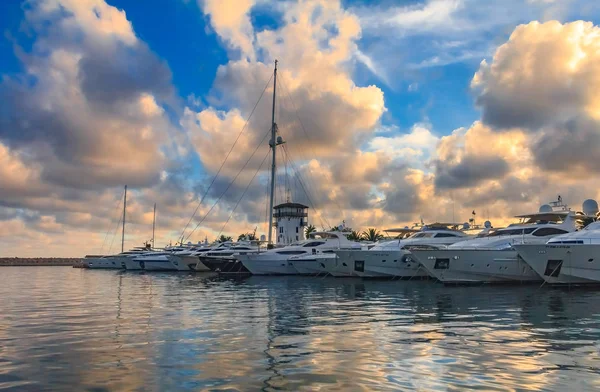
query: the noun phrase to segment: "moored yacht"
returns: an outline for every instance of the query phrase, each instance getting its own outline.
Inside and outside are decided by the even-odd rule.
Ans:
[[[149,246],[144,247],[136,247],[129,251],[122,252],[116,255],[93,257],[86,257],[84,260],[84,267],[92,269],[122,269],[126,268],[126,262],[136,257],[142,255],[153,252]]]
[[[541,281],[541,277],[526,263],[518,255],[513,245],[523,243],[544,243],[551,237],[575,231],[577,227],[575,213],[568,210],[566,206],[556,201],[550,211],[545,208],[541,208],[539,213],[517,216],[522,222],[492,232],[479,238],[463,241],[450,245],[445,249],[430,250],[426,249],[414,249],[410,252],[426,269],[433,276],[444,283],[466,284],[475,283],[534,282]]]
[[[421,246],[425,246],[429,249],[438,248],[471,238],[467,233],[450,227],[457,227],[457,224],[450,224],[436,223],[422,227],[419,231],[412,229],[389,229],[385,231],[399,233],[401,238],[383,242],[377,244],[369,250],[334,250],[338,258],[336,268],[340,271],[332,270],[332,274],[341,273],[345,275],[352,275],[367,278],[422,278],[430,276],[427,272],[411,255],[407,248]],[[405,234],[411,234],[407,237],[402,238]]]
[[[544,244],[519,244],[514,246],[520,257],[549,284],[600,284],[600,221],[594,221],[581,230],[557,236],[549,240]],[[598,214],[598,205],[594,200],[584,202],[584,212],[587,216]],[[586,205],[592,201],[596,208],[591,211],[586,211]]]
[[[246,241],[228,245],[229,246],[208,251],[200,255],[200,262],[204,264],[211,271],[222,273],[248,274],[250,273],[238,259],[239,255],[256,254],[261,251],[259,244],[254,245],[250,242],[244,242]]]
[[[250,255],[239,255],[237,257],[248,270],[250,273],[258,275],[296,275],[300,273],[289,260],[291,256],[304,255],[326,250],[337,249],[348,249],[360,247],[360,244],[349,240],[345,237],[350,233],[342,232],[316,232],[311,234],[307,240],[297,242],[281,248],[274,248],[258,254]]]
[[[200,255],[214,248],[214,245],[199,245],[197,246],[188,246],[182,250],[174,251],[173,255],[179,258],[179,261],[177,265],[179,271],[190,271],[203,272],[210,271],[210,269],[200,261]]]

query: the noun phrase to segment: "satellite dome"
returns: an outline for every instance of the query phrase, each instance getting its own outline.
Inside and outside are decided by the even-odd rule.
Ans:
[[[265,240],[266,242],[266,237],[264,234],[260,236],[260,241],[264,242]]]
[[[540,205],[539,211],[540,213],[544,213],[551,212],[553,211],[552,206],[549,205],[549,204],[545,204],[541,206]]]
[[[463,230],[468,230],[470,228],[470,224],[466,222],[464,223],[463,224]]]
[[[487,228],[491,228],[492,226],[491,222],[488,220],[487,219],[484,223],[484,227]]]
[[[590,216],[594,216],[599,212],[599,208],[598,204],[595,200],[591,199],[588,199],[583,202],[583,210],[584,214]]]

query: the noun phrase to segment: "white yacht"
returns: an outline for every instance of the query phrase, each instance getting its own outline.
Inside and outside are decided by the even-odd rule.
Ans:
[[[149,247],[136,247],[129,251],[122,252],[116,255],[104,256],[86,257],[83,263],[86,268],[95,269],[122,269],[126,268],[126,262],[136,257],[153,252]]]
[[[522,244],[514,246],[520,257],[538,274],[549,284],[600,284],[600,222],[596,221],[588,225],[582,230],[558,236],[551,239],[544,244]]]
[[[180,260],[177,265],[179,271],[192,271],[203,272],[210,271],[210,269],[200,261],[200,255],[220,245],[212,245],[207,245],[189,246],[182,250],[174,251],[173,255],[179,258]]]
[[[472,237],[462,231],[450,228],[458,225],[437,223],[425,226],[418,231],[413,229],[390,229],[385,232],[401,233],[401,235],[410,234],[410,236],[380,243],[368,250],[334,250],[338,258],[336,269],[332,270],[332,274],[352,275],[367,278],[422,278],[430,276],[427,272],[411,255],[407,248],[421,246],[425,246],[429,249],[434,249],[468,239]]]
[[[545,243],[549,238],[576,230],[576,215],[561,204],[562,209],[557,211],[550,211],[518,216],[523,222],[496,230],[482,237],[453,244],[444,249],[433,250],[421,249],[414,249],[410,252],[426,269],[433,276],[444,283],[457,283],[461,284],[472,283],[529,282],[541,281],[541,277],[526,263],[518,255],[513,245],[523,243]]]
[[[183,263],[182,258],[176,255],[177,252],[185,251],[187,249],[182,246],[177,246],[173,247],[168,247],[163,250],[140,255],[125,263],[125,268],[129,270],[163,271],[173,271],[184,270],[189,271]]]
[[[335,249],[348,249],[360,247],[360,244],[349,240],[345,237],[350,233],[333,231],[331,232],[316,232],[311,234],[309,239],[297,242],[284,247],[271,249],[261,253],[255,254],[239,255],[237,257],[248,270],[251,273],[257,275],[297,275],[299,272],[290,261],[290,257],[295,256],[316,253],[320,251]]]

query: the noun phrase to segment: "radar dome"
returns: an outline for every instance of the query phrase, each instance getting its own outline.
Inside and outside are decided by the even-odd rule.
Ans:
[[[584,214],[590,216],[594,216],[599,212],[599,208],[598,204],[595,200],[591,199],[588,199],[583,202],[583,206],[582,206]]]
[[[487,219],[484,223],[484,227],[487,228],[492,228],[492,225],[490,221],[488,220]]]
[[[260,236],[260,241],[264,242],[265,240],[266,242],[266,237],[264,234]]]
[[[540,205],[539,211],[540,213],[544,213],[551,212],[553,211],[552,206],[549,205],[549,204],[545,204],[541,206]]]
[[[470,228],[470,224],[466,222],[464,223],[463,224],[463,230],[468,230]]]

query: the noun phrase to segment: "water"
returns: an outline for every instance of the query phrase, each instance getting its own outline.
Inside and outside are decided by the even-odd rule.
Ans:
[[[574,290],[530,287],[447,287],[427,281],[365,281],[350,279],[290,277],[252,277],[241,280],[226,280],[202,274],[152,274],[85,270],[62,267],[4,267],[0,271],[0,390],[36,391],[57,390],[134,390],[138,391],[203,390],[455,390],[470,388],[489,390],[590,390],[600,388],[600,289]]]

